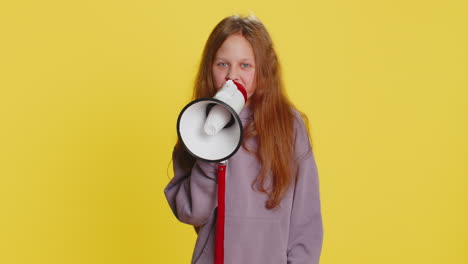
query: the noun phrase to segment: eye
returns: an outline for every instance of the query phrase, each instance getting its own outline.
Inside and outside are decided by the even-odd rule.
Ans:
[[[218,66],[225,67],[227,66],[227,63],[225,63],[221,62],[217,64]]]
[[[240,65],[242,66],[240,67],[246,68],[250,67],[250,64],[246,63],[244,63]]]

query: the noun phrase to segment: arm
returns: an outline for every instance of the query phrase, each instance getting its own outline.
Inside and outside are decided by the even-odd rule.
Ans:
[[[318,172],[314,157],[305,127],[301,119],[296,128],[296,133],[295,150],[298,167],[291,214],[290,227],[290,231],[287,256],[288,256],[287,264],[317,264],[319,263],[323,240],[323,229],[321,211]]]
[[[196,161],[190,173],[185,172],[181,167],[173,151],[173,159],[174,177],[166,187],[164,193],[171,209],[178,220],[184,223],[196,226],[204,225],[212,214],[217,204],[216,163],[212,163],[199,160]]]

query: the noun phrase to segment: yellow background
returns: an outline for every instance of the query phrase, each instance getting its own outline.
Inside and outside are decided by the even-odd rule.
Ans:
[[[234,13],[248,14],[251,10],[265,23],[273,38],[283,66],[287,92],[294,103],[309,116],[320,180],[325,234],[321,264],[358,263],[467,263],[467,170],[466,1],[450,1],[260,1],[2,1],[0,7],[0,264],[189,263],[196,236],[192,227],[178,222],[172,214],[162,192],[171,175],[170,155],[176,139],[176,119],[180,110],[189,100],[195,73],[206,38],[219,20]]]

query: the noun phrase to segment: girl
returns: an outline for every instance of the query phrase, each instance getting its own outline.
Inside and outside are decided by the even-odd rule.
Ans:
[[[323,232],[317,167],[309,139],[308,129],[303,120],[307,120],[288,100],[283,89],[279,63],[270,36],[263,24],[253,16],[244,17],[233,15],[224,19],[214,28],[207,41],[195,83],[193,99],[214,96],[227,80],[236,81],[245,87],[248,97],[246,104],[239,115],[244,128],[244,137],[241,148],[230,158],[226,173],[224,263],[229,264],[277,264],[319,263],[323,238]],[[164,190],[168,203],[178,220],[194,226],[198,236],[192,258],[192,263],[201,264],[214,264],[215,225],[217,214],[217,175],[216,164],[193,158],[178,140],[173,152],[174,177]]]

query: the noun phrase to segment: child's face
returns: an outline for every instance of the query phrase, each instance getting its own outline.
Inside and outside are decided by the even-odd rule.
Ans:
[[[252,47],[248,41],[239,33],[228,36],[216,53],[214,63],[212,69],[216,87],[219,90],[227,80],[230,79],[238,82],[243,85],[247,92],[248,98],[255,92],[255,85],[254,81],[255,71],[255,59]]]

